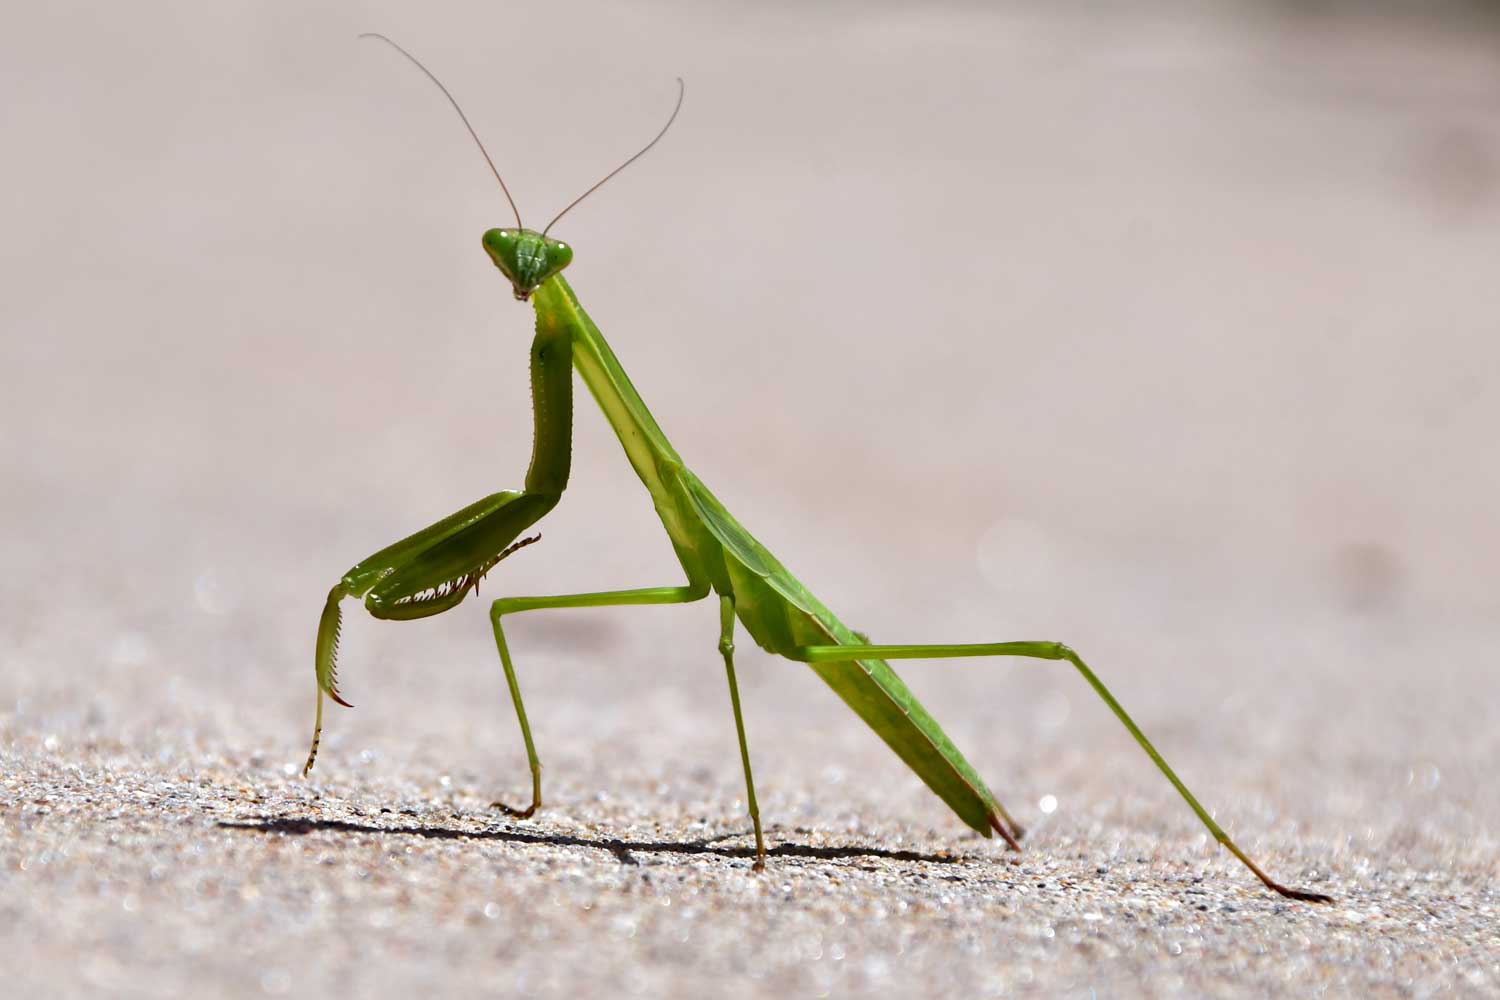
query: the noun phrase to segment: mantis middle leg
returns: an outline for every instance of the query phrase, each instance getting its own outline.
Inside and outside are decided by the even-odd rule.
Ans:
[[[748,809],[753,824],[756,842],[755,870],[763,870],[766,853],[760,816],[754,788],[752,771],[733,661],[734,646],[733,641],[735,618],[735,606],[733,597],[727,594],[720,597],[721,623],[719,648],[724,660],[746,784]]]
[[[549,596],[502,598],[493,602],[490,613],[497,645],[511,696],[516,710],[532,777],[533,795],[530,806],[520,810],[497,801],[491,805],[511,816],[526,818],[534,814],[541,804],[541,769],[512,661],[501,622],[502,616],[519,612],[545,609],[674,604],[692,603],[706,597],[710,588],[707,583],[690,583],[686,585]]]
[[[1179,778],[1125,710],[1077,653],[1067,646],[1058,642],[1023,641],[998,643],[915,645],[822,645],[798,647],[785,654],[790,659],[802,662],[834,662],[858,659],[945,658],[984,656],[1012,656],[1070,662],[1111,710],[1184,799],[1218,842],[1238,858],[1270,889],[1288,898],[1314,902],[1331,902],[1331,896],[1290,888],[1273,881],[1236,845]]]

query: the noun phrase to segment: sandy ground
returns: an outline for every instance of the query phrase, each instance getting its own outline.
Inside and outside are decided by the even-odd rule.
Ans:
[[[0,967],[14,996],[1450,995],[1500,994],[1500,718],[1492,657],[1500,635],[1496,260],[1500,255],[1500,29],[1455,5],[1422,16],[1252,15],[1248,4],[1125,6],[1108,15],[1033,5],[464,5],[421,15],[374,4],[29,8],[0,37],[6,139],[0,426]],[[378,624],[351,609],[341,675],[356,711],[333,710],[313,780],[297,775],[312,724],[312,634],[326,589],[359,557],[480,495],[519,484],[530,445],[523,356],[531,322],[477,248],[507,210],[440,95],[359,30],[386,30],[423,55],[463,100],[534,225],[653,133],[686,77],[684,115],[660,148],[558,226],[579,251],[570,277],[687,461],[829,605],[881,642],[1062,638],[1082,650],[1223,824],[1271,873],[1337,899],[1314,907],[1270,896],[1219,848],[1077,676],[1038,662],[907,663],[900,671],[1030,831],[1022,855],[967,832],[807,670],[741,646],[741,682],[772,861],[756,874],[711,606],[546,614],[516,620],[512,639],[548,782],[544,812],[511,822],[487,804],[526,793],[526,768],[480,600],[419,624]],[[675,583],[680,574],[616,443],[580,392],[574,484],[543,538],[485,580],[485,596]]]

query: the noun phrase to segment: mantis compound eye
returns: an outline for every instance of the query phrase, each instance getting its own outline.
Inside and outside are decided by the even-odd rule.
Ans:
[[[548,240],[548,245],[546,249],[547,258],[551,273],[559,272],[569,264],[573,257],[573,249],[568,245],[556,240]]]

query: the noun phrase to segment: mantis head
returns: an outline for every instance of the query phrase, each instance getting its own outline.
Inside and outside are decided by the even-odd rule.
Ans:
[[[666,123],[652,140],[566,206],[539,232],[524,227],[518,208],[498,170],[458,102],[437,77],[411,53],[386,36],[371,32],[358,36],[377,39],[389,45],[412,63],[436,85],[456,111],[484,158],[516,217],[516,228],[489,229],[482,238],[483,245],[494,263],[511,282],[517,301],[526,301],[541,284],[567,266],[574,254],[570,246],[547,236],[552,226],[588,196],[655,146],[671,126],[681,108],[685,90],[681,77],[677,80],[679,91],[676,104]]]
[[[510,229],[488,229],[481,238],[485,249],[493,262],[512,284],[517,301],[525,301],[546,280],[566,267],[573,257],[572,248],[565,243],[524,228]]]

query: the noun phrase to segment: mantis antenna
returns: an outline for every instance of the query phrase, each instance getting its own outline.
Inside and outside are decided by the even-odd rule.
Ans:
[[[680,76],[675,80],[680,88],[676,104],[666,123],[654,138],[637,152],[607,174],[568,205],[553,218],[542,231],[541,235],[545,236],[552,226],[571,210],[609,180],[618,174],[637,160],[657,144],[674,122],[680,110],[685,94],[685,84]]]
[[[373,38],[385,42],[407,58],[439,88],[455,110],[484,157],[515,215],[518,229],[524,229],[517,206],[493,161],[463,110],[446,86],[419,60],[403,47],[385,35],[375,32],[360,33],[359,38]],[[555,223],[604,184],[637,160],[657,144],[674,122],[681,108],[685,94],[685,85],[681,77],[676,79],[679,89],[676,104],[666,123],[653,139],[637,152],[607,174],[570,203],[550,221],[540,234],[544,237]]]
[[[385,42],[402,54],[427,76],[443,93],[460,117],[484,157],[501,188],[515,215],[518,229],[524,229],[516,204],[489,154],[459,104],[443,83],[417,58],[397,43],[380,33],[368,32],[359,34],[358,38],[374,38]]]

